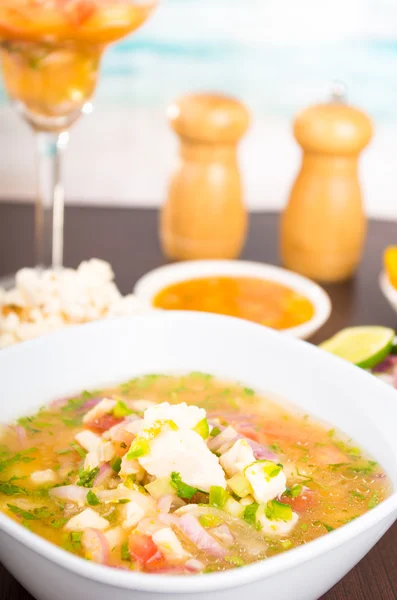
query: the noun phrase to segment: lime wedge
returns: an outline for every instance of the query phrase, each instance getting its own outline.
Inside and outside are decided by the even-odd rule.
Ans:
[[[321,348],[346,360],[362,368],[369,369],[374,367],[390,354],[395,338],[395,332],[391,329],[379,326],[364,326],[362,327],[352,327],[343,330],[328,340],[319,345]]]

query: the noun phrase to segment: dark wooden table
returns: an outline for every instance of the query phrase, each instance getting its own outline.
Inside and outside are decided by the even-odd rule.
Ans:
[[[113,266],[119,287],[124,294],[130,292],[137,279],[146,272],[166,262],[160,250],[157,238],[157,216],[155,211],[143,210],[72,207],[67,209],[65,225],[65,264],[75,268],[81,260],[95,256],[109,261]],[[381,294],[378,285],[378,276],[381,269],[382,251],[387,244],[397,244],[397,223],[372,221],[369,226],[367,245],[361,266],[353,280],[340,285],[325,286],[333,301],[333,312],[329,321],[312,340],[315,344],[328,337],[340,329],[349,325],[379,324],[397,328],[397,317]],[[397,600],[397,525],[396,523],[370,553],[346,577],[324,596],[322,600]],[[33,265],[33,210],[31,206],[0,204],[0,277],[15,271],[23,266]],[[278,264],[278,217],[275,213],[253,215],[249,238],[242,258]],[[31,596],[0,566],[0,600],[32,600]]]

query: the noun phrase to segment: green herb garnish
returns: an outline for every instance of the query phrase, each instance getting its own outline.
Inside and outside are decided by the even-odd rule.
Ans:
[[[277,520],[290,521],[292,518],[292,509],[290,505],[282,503],[276,500],[272,500],[267,503],[265,512],[266,516],[269,520]]]
[[[11,480],[7,481],[0,481],[0,493],[9,496],[24,495],[28,495],[28,494],[27,490],[23,488],[10,483]]]
[[[375,507],[379,503],[379,499],[377,493],[373,493],[368,503],[368,508],[371,509]]]
[[[242,567],[243,566],[246,564],[242,558],[238,556],[228,556],[226,557],[225,558],[225,562],[226,561],[234,566],[238,567]]]
[[[294,484],[291,488],[287,488],[283,495],[292,498],[294,498],[300,495],[302,491],[303,488],[301,484]]]
[[[100,504],[101,503],[99,499],[96,495],[91,489],[87,494],[86,499],[87,499],[87,503],[91,506],[96,506]]]
[[[120,457],[117,457],[110,461],[110,465],[114,472],[115,471],[118,474],[121,468],[121,463],[122,461]]]
[[[221,431],[218,427],[214,427],[211,431],[210,433],[211,437],[215,437],[221,433]]]
[[[243,390],[245,395],[249,396],[253,396],[255,395],[255,391],[253,389],[249,388],[244,388]]]
[[[8,509],[14,514],[21,517],[27,521],[34,520],[38,520],[38,517],[37,517],[31,512],[26,511],[14,505],[8,504],[7,505]]]
[[[199,516],[199,521],[203,527],[210,528],[216,527],[223,523],[223,521],[220,516],[209,514],[207,515],[203,515]]]
[[[256,514],[258,510],[259,506],[259,504],[255,502],[251,504],[247,506],[246,505],[243,515],[243,519],[250,525],[254,527],[255,527],[256,523]]]
[[[172,472],[171,475],[171,484],[177,492],[178,497],[185,499],[191,500],[191,499],[198,491],[198,489],[189,485],[184,483],[181,478],[180,473]]]
[[[130,562],[131,560],[131,558],[127,542],[124,542],[121,546],[120,553],[121,551],[121,558],[122,560]]]
[[[149,441],[143,437],[137,436],[133,441],[131,445],[127,455],[127,459],[133,459],[138,458],[145,455],[149,453],[150,449]]]
[[[80,418],[61,418],[62,421],[67,427],[72,428],[78,427],[82,423],[82,419]]]
[[[113,414],[115,418],[122,418],[129,415],[133,414],[133,411],[130,409],[128,407],[123,401],[117,401],[117,402],[113,409]]]
[[[85,458],[87,453],[77,442],[72,442],[70,445],[78,454],[81,458]]]
[[[216,507],[216,508],[223,509],[229,497],[228,492],[223,488],[219,486],[211,486],[209,493],[209,504]]]
[[[90,488],[92,487],[95,480],[100,470],[99,467],[95,467],[94,469],[85,471],[81,471],[79,474],[79,480],[76,485],[80,486]]]
[[[328,532],[332,532],[334,529],[335,528],[321,521],[315,521],[314,520],[313,525],[317,526],[320,525],[324,527],[327,531]]]

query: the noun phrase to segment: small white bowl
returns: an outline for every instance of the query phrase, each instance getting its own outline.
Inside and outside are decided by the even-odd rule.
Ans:
[[[203,277],[218,276],[227,276],[250,277],[273,281],[284,285],[309,299],[314,307],[314,315],[312,319],[298,326],[281,331],[300,339],[306,339],[313,335],[329,318],[332,306],[329,296],[322,288],[310,280],[304,277],[287,270],[272,265],[254,262],[226,260],[204,260],[202,261],[187,261],[173,264],[158,268],[144,275],[136,284],[134,288],[134,294],[152,306],[155,296],[162,290],[169,286],[179,282]]]
[[[392,285],[386,272],[382,271],[379,278],[379,283],[381,290],[383,294],[386,298],[393,309],[397,312],[397,290]]]

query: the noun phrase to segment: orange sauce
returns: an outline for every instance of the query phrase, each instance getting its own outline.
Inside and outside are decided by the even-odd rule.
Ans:
[[[158,293],[153,302],[154,307],[167,310],[186,310],[206,312],[228,315],[252,321],[279,330],[295,327],[310,320],[314,314],[314,307],[308,299],[285,286],[275,282],[257,278],[239,277],[209,277],[198,279],[188,280],[169,286]]]

